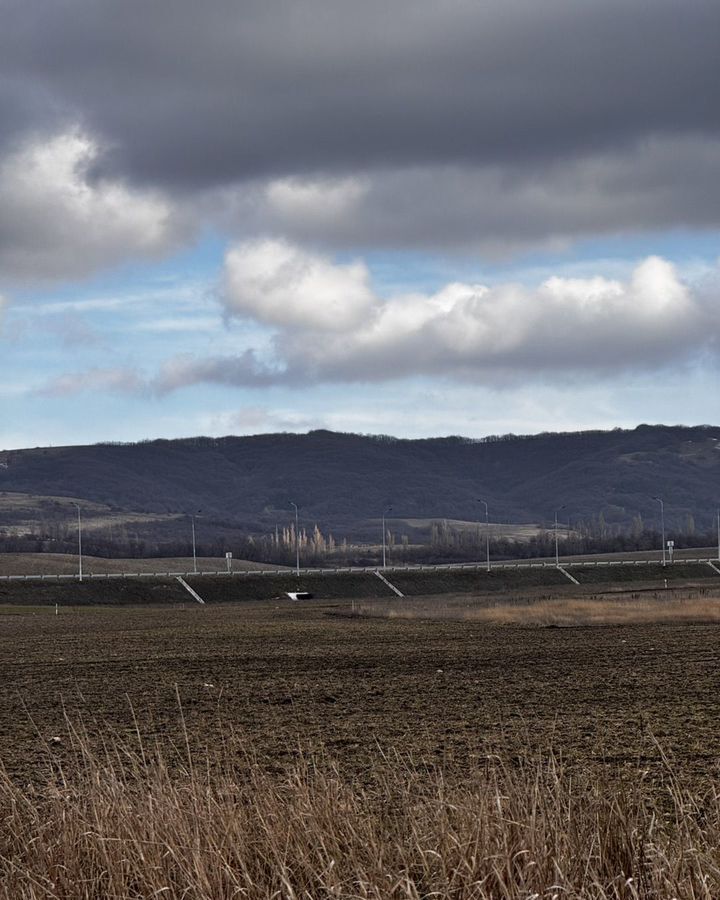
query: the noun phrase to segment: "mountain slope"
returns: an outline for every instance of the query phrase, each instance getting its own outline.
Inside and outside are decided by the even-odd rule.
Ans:
[[[652,496],[663,496],[668,526],[681,526],[692,513],[698,527],[709,528],[720,499],[720,427],[640,426],[636,429],[496,438],[472,441],[460,437],[408,440],[317,431],[304,435],[284,434],[31,449],[0,452],[0,491],[49,497],[81,498],[120,511],[176,516],[201,510],[206,523],[240,525],[256,531],[289,521],[290,500],[300,505],[303,521],[329,527],[339,533],[361,533],[367,520],[377,520],[390,503],[396,516],[477,519],[482,509],[475,498],[487,499],[492,521],[550,523],[557,508],[565,506],[564,517],[590,518],[602,512],[607,521],[626,523],[640,513],[649,525],[659,521],[659,505]],[[0,495],[0,531],[3,525],[3,503]]]

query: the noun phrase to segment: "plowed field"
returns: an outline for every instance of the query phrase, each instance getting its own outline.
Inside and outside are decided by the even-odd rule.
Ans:
[[[177,696],[183,708],[191,748],[199,751],[233,733],[271,766],[283,766],[301,750],[326,750],[351,771],[360,774],[378,748],[411,753],[448,769],[468,767],[492,750],[555,749],[571,762],[584,765],[602,758],[636,771],[637,765],[657,772],[662,768],[657,743],[684,769],[700,777],[717,770],[720,717],[720,625],[590,627],[582,628],[496,627],[466,622],[351,618],[347,603],[296,604],[280,600],[276,605],[253,603],[202,608],[196,604],[159,608],[62,608],[0,607],[0,760],[13,775],[30,779],[51,760],[69,760],[68,720],[85,731],[91,745],[133,735],[135,715],[145,742],[184,745]]]

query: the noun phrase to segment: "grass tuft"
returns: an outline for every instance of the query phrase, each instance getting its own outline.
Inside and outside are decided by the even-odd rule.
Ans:
[[[56,768],[45,781],[30,788],[0,774],[0,898],[196,898],[387,898],[415,900],[431,897],[524,900],[531,898],[586,898],[594,900],[687,897],[709,900],[720,896],[720,798],[714,786],[698,796],[668,770],[662,784],[623,780],[603,768],[585,776],[570,775],[554,755],[508,760],[489,755],[469,774],[456,778],[392,754],[378,754],[372,771],[361,781],[347,779],[328,758],[303,757],[280,772],[270,772],[260,760],[227,744],[217,758],[170,763],[160,753],[108,743],[104,755],[91,752],[81,729],[68,727],[75,757],[71,773]]]

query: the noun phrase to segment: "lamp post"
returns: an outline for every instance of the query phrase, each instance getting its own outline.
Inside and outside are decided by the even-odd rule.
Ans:
[[[558,514],[561,510],[566,508],[566,505],[563,505],[555,511],[554,520],[554,527],[555,549],[556,566],[559,566],[559,555],[558,532]]]
[[[295,509],[295,532],[296,554],[296,574],[298,578],[300,575],[300,561],[299,538],[299,522],[298,507],[296,503],[290,500],[290,505]]]
[[[193,563],[193,572],[197,574],[197,566],[196,543],[195,516],[191,514],[192,543]]]
[[[382,517],[382,568],[385,569],[386,567],[386,514],[392,510],[392,506],[388,506],[383,512]]]
[[[486,501],[482,499],[476,498],[476,502],[482,504],[485,508],[486,530],[485,534],[486,538],[486,569],[489,573],[491,569],[490,564],[489,541],[489,516],[488,505]]]
[[[82,552],[82,530],[81,509],[78,503],[73,502],[77,509],[78,535],[78,553],[79,575],[79,581],[83,582]]]
[[[666,549],[665,532],[664,509],[664,501],[659,497],[655,496],[651,498],[660,503],[661,517],[661,529],[662,551],[662,565],[666,567]]]
[[[718,509],[717,514],[717,528],[718,550],[718,561],[720,561],[720,509]]]
[[[191,519],[192,539],[193,565],[193,571],[196,575],[198,571],[197,566],[196,539],[196,531],[195,520],[197,516],[202,511],[198,509],[197,513],[189,515]]]

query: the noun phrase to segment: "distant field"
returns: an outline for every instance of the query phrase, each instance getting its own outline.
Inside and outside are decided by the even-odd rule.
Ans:
[[[48,521],[58,524],[62,522],[73,533],[76,523],[76,503],[81,504],[83,519],[84,532],[102,532],[109,538],[120,533],[120,529],[135,528],[179,521],[188,517],[174,513],[147,513],[119,510],[106,504],[94,502],[86,499],[61,496],[40,496],[19,492],[0,492],[0,518],[3,523],[3,531],[12,534],[21,534],[37,530],[41,522]]]
[[[403,524],[410,528],[429,531],[432,525],[445,522],[453,528],[462,531],[476,531],[480,529],[484,535],[486,526],[484,521],[443,518],[396,518],[388,519],[388,527],[394,531]],[[503,538],[522,542],[548,530],[534,523],[524,524],[495,523],[489,522],[489,532],[493,538]],[[558,532],[563,538],[566,534],[567,529],[561,525]]]
[[[74,574],[78,572],[78,558],[76,554],[23,553],[19,554],[0,554],[0,575],[25,574]],[[83,556],[83,573],[160,572],[186,572],[194,570],[192,557],[187,558],[109,559],[97,557]],[[197,566],[199,571],[226,571],[226,561],[224,557],[197,557]],[[262,564],[244,560],[233,560],[233,569],[237,571],[254,570],[266,568],[285,568],[277,565]]]

